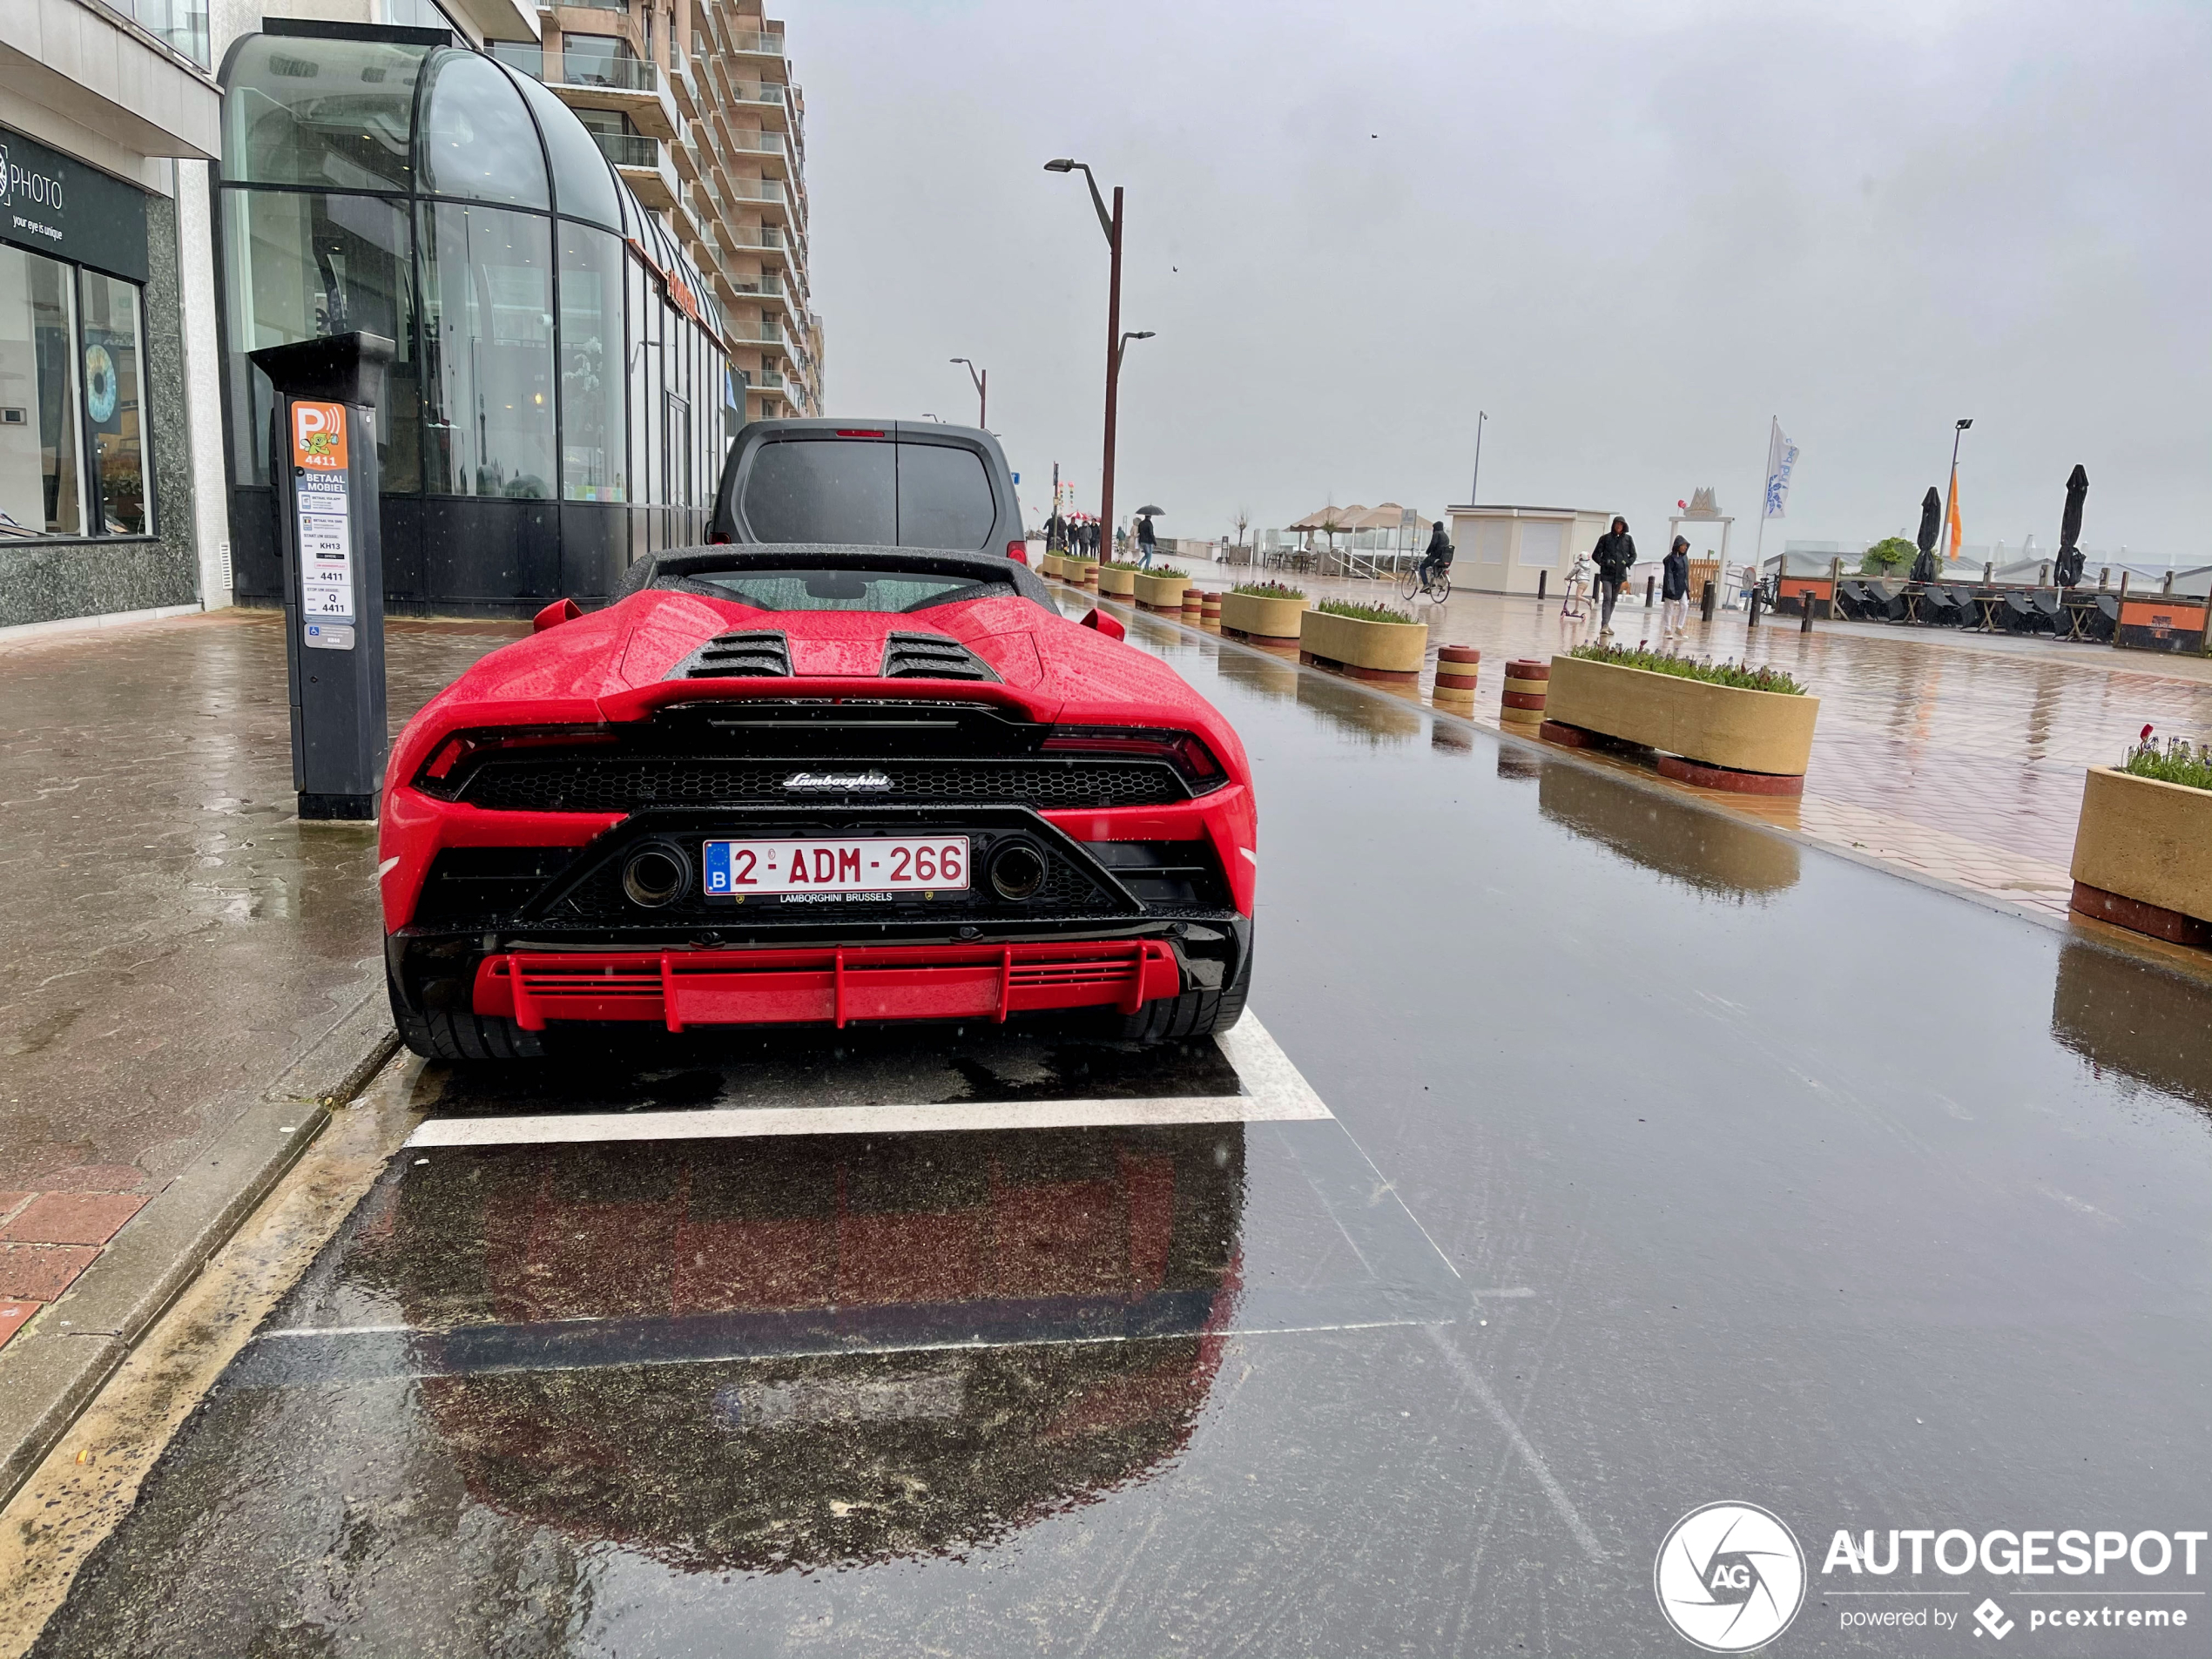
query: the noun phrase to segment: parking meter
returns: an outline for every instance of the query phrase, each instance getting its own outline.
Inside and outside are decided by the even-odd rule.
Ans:
[[[303,819],[373,821],[387,751],[380,486],[374,417],[395,343],[380,335],[353,332],[253,351],[249,360],[269,376],[276,395],[272,422],[271,475],[283,573],[293,755],[299,815]]]

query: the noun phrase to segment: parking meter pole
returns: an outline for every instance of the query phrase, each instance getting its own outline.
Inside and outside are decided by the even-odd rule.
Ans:
[[[294,781],[302,820],[373,821],[387,750],[380,491],[375,418],[394,342],[377,335],[356,333],[265,348],[248,354],[270,380],[276,394],[272,425],[271,475],[283,573]]]
[[[1714,580],[1709,579],[1703,583],[1701,610],[1703,621],[1710,623],[1714,620],[1716,613],[1717,584]]]

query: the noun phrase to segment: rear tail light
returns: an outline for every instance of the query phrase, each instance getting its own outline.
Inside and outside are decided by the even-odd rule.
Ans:
[[[1007,544],[1006,552],[1008,557],[1026,566],[1028,563],[1025,540],[1013,540]]]
[[[1172,765],[1196,792],[1206,792],[1228,782],[1223,765],[1199,737],[1186,732],[1143,728],[1060,727],[1045,738],[1041,746],[1045,752],[1109,754],[1164,760]]]
[[[414,779],[415,788],[446,799],[458,792],[458,773],[463,764],[489,752],[612,745],[617,740],[615,733],[603,727],[575,726],[461,732],[450,734],[434,749]]]

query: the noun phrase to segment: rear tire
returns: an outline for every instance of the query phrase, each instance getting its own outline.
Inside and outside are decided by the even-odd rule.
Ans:
[[[1171,998],[1157,999],[1143,1006],[1136,1014],[1122,1017],[1117,1035],[1120,1041],[1146,1046],[1210,1035],[1232,1028],[1241,1017],[1248,997],[1252,966],[1252,952],[1247,948],[1235,981],[1222,990],[1195,988]]]
[[[542,1034],[523,1029],[509,1018],[476,1015],[471,1012],[410,1011],[401,997],[388,965],[388,992],[396,1028],[404,1045],[421,1057],[447,1061],[507,1061],[543,1057]]]

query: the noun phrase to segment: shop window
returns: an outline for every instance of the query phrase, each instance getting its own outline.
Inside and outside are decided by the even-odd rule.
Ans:
[[[368,190],[409,188],[415,89],[427,48],[392,44],[265,36],[247,39],[231,69],[225,103],[224,175],[228,181],[304,185],[318,189]]]
[[[664,498],[675,506],[692,505],[691,454],[691,411],[688,401],[672,392],[665,396],[664,455],[667,474],[664,482]]]
[[[81,273],[83,398],[91,442],[91,483],[97,523],[108,534],[141,536],[150,533],[145,445],[139,292],[135,285],[88,271]]]
[[[627,500],[624,300],[624,251],[612,234],[564,222],[560,226],[560,311],[563,496],[569,500],[619,502]]]
[[[82,449],[71,266],[11,248],[0,248],[0,534],[10,538],[83,534],[80,471]]]
[[[470,52],[450,52],[438,57],[428,91],[421,147],[425,188],[437,194],[543,209],[550,206],[546,166],[537,132],[519,93],[505,71],[487,58]]]
[[[226,191],[224,238],[235,475],[241,483],[266,484],[272,393],[266,377],[247,362],[246,354],[261,347],[357,330],[378,334],[395,342],[377,420],[381,489],[411,493],[421,487],[419,381],[413,340],[413,278],[407,214],[397,206],[371,198],[283,192]]]
[[[440,205],[423,209],[421,297],[426,405],[422,441],[425,486],[431,492],[526,498],[550,497],[555,476],[550,220],[490,208]]]

